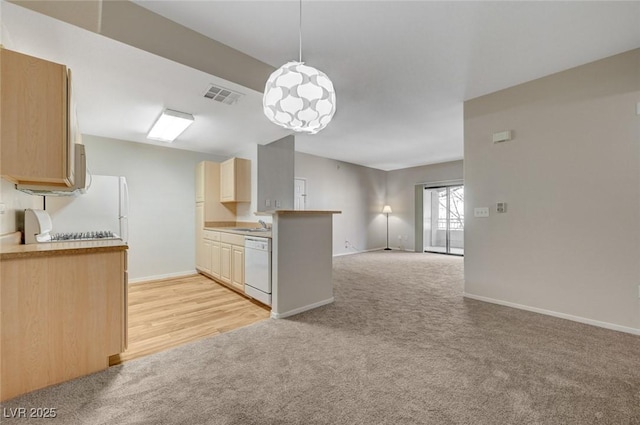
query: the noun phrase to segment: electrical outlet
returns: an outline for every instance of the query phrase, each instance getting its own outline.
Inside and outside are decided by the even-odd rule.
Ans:
[[[345,248],[346,250],[349,246],[349,241],[347,240],[345,240]]]
[[[281,201],[277,200],[275,201],[276,207],[276,208],[280,208],[281,206]]]
[[[4,203],[0,203],[0,214],[5,214],[6,208],[5,204]]]
[[[266,199],[265,201],[265,205],[266,207],[270,207],[271,205],[271,201],[270,199]]]

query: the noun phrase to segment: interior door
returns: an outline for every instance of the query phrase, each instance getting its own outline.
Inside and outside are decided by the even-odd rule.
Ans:
[[[306,179],[296,178],[294,181],[294,210],[306,210]]]
[[[458,255],[464,255],[464,189],[462,185],[436,188],[425,188],[423,199],[423,207],[424,251]]]

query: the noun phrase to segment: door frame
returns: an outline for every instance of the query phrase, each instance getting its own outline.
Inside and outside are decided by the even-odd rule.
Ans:
[[[455,180],[448,180],[420,183],[416,184],[414,189],[415,193],[414,206],[415,204],[415,223],[414,228],[415,232],[414,237],[415,242],[414,247],[415,252],[424,252],[424,242],[423,238],[424,232],[424,226],[423,222],[424,216],[424,193],[425,189],[432,189],[442,187],[457,186],[464,185],[464,179],[457,179]]]

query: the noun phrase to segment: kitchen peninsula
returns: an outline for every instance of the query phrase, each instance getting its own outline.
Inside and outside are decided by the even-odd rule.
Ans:
[[[196,271],[242,294],[271,307],[271,318],[283,318],[333,302],[332,259],[333,215],[341,211],[281,209],[254,213],[258,216],[272,216],[272,229],[257,229],[258,223],[238,220],[237,205],[250,201],[251,161],[232,158],[223,163],[201,162],[196,166],[195,176]],[[262,294],[251,291],[258,286],[246,281],[245,273],[247,266],[256,271],[253,260],[246,261],[246,240],[256,237],[266,240],[271,239],[271,274],[267,259],[258,260],[260,267],[266,275],[271,277],[270,283],[263,283],[269,289],[261,288]],[[282,191],[263,194],[261,198],[269,198],[271,202],[260,201],[259,204],[278,204],[293,205],[293,190],[288,191],[286,187]],[[276,147],[277,158],[281,157],[281,142],[274,142],[266,147]],[[224,180],[223,167],[237,166]],[[235,193],[234,201],[225,201],[224,192]],[[288,192],[292,195],[289,203],[285,201]],[[271,164],[265,168],[273,169],[277,165]]]
[[[304,210],[277,210],[268,212],[260,212],[255,215],[272,216],[272,286],[273,296],[271,318],[285,318],[333,302],[332,257],[333,214],[340,214],[340,211]]]

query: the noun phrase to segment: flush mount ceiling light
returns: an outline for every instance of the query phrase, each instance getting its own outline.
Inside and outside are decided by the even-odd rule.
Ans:
[[[153,125],[146,138],[166,142],[172,142],[185,130],[194,122],[194,117],[190,114],[169,109],[165,109]]]
[[[336,96],[332,82],[323,72],[304,64],[302,60],[302,34],[301,30],[302,14],[302,1],[300,0],[299,53],[299,61],[293,61],[287,63],[272,73],[266,82],[263,100],[263,106],[264,112],[268,119],[279,126],[299,132],[314,134],[325,128],[331,120],[336,110]]]

